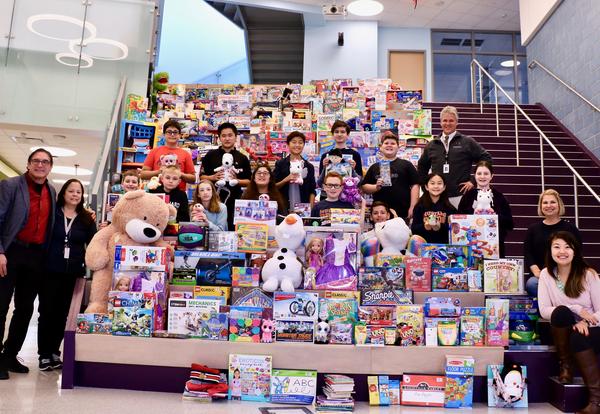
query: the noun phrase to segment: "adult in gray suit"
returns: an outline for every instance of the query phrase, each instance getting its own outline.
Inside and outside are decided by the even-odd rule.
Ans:
[[[53,227],[56,195],[53,187],[49,185],[47,178],[52,168],[53,160],[51,153],[44,149],[38,149],[29,154],[26,174],[0,181],[0,351],[0,379],[9,379],[9,372],[26,373],[30,370],[18,361],[17,356],[24,342],[33,310],[34,303],[44,272],[45,257],[49,236]],[[14,310],[6,341],[2,344],[7,313],[14,293]]]

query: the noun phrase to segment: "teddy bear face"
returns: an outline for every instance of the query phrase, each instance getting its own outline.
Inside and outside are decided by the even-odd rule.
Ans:
[[[177,155],[173,154],[165,154],[160,157],[160,161],[161,165],[165,167],[177,165]]]
[[[348,188],[350,188],[355,187],[357,182],[358,182],[358,178],[352,177],[346,177],[344,180],[344,186]]]
[[[234,163],[233,155],[229,153],[225,153],[222,157],[222,166],[226,168],[230,168],[233,167]]]
[[[113,220],[111,225],[116,227],[118,232],[125,233],[134,241],[141,244],[148,244],[156,241],[161,237],[162,231],[166,228],[170,215],[175,216],[176,212],[175,208],[158,197],[147,193],[142,190],[136,190],[125,194],[116,205],[113,210]]]

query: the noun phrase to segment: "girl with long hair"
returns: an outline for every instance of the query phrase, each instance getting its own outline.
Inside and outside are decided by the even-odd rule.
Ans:
[[[413,219],[411,227],[412,233],[422,237],[429,243],[448,243],[448,216],[458,213],[447,197],[445,181],[442,174],[432,173],[428,176],[425,187],[425,190],[416,205],[413,211]]]

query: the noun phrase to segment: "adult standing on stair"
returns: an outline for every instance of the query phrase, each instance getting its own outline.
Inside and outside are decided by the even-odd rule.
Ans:
[[[54,224],[56,194],[54,188],[48,184],[47,178],[52,168],[53,160],[51,153],[39,147],[28,156],[27,172],[20,176],[0,181],[0,344],[4,336],[5,322],[14,292],[14,310],[6,341],[0,345],[2,352],[0,356],[0,379],[9,379],[9,372],[26,373],[30,370],[18,361],[17,356],[25,340],[39,286],[45,274],[44,266],[48,241]]]
[[[458,121],[458,110],[452,106],[445,106],[440,113],[440,123],[443,133],[437,138],[428,143],[421,156],[418,163],[418,172],[422,186],[426,184],[430,169],[432,173],[443,174],[449,200],[457,209],[463,194],[472,189],[475,185],[471,177],[472,165],[480,161],[487,161],[492,162],[492,157],[479,143],[472,138],[457,131]]]
[[[572,383],[573,375],[570,359],[574,357],[589,392],[589,405],[579,412],[589,414],[600,414],[600,371],[596,355],[600,350],[600,277],[582,258],[580,242],[570,232],[558,231],[550,237],[546,254],[546,266],[541,272],[539,280],[539,309],[542,317],[550,320],[553,338],[560,364],[559,381],[564,384]]]

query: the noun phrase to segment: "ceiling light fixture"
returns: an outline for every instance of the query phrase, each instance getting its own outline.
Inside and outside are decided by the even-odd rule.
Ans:
[[[89,176],[93,173],[91,170],[79,167],[63,166],[54,166],[51,171],[53,173],[62,175],[81,176]]]
[[[124,44],[120,42],[110,39],[102,38],[95,38],[91,39],[84,39],[83,44],[83,48],[93,44],[103,44],[113,46],[120,49],[121,53],[119,57],[114,57],[100,56],[89,53],[86,53],[86,55],[94,59],[105,60],[122,60],[127,58],[128,54],[128,47]],[[73,53],[79,55],[79,50],[81,43],[77,40],[70,40],[69,43],[69,50]]]
[[[511,59],[509,60],[503,61],[499,64],[503,67],[505,67],[510,68],[515,66],[515,64],[513,60]],[[517,66],[521,65],[520,64],[519,60],[518,62],[517,60]]]
[[[347,5],[347,9],[349,13],[359,16],[366,17],[374,16],[381,13],[385,7],[379,2],[374,0],[356,0]]]
[[[503,69],[499,69],[494,72],[495,75],[500,76],[507,76],[512,74],[513,73],[511,70]]]
[[[67,66],[77,67],[79,64],[78,62],[81,55],[77,54],[68,52],[60,52],[55,55],[55,59],[60,63]],[[81,60],[82,60],[80,68],[83,69],[91,67],[93,64],[93,60],[88,56],[82,53],[81,56]],[[66,58],[70,58],[76,61],[72,63],[62,60]]]
[[[88,31],[88,38],[95,38],[97,31],[96,27],[92,23],[86,22],[84,25],[84,22],[78,19],[68,16],[57,14],[41,14],[35,15],[29,17],[26,24],[28,29],[33,33],[45,38],[63,41],[70,41],[74,38],[66,38],[43,33],[35,29],[34,24],[45,21],[55,21],[62,22],[78,26],[79,30],[84,29]]]
[[[36,150],[41,148],[46,150],[50,152],[54,157],[68,157],[75,156],[77,153],[71,149],[59,147],[51,146],[34,146],[30,148],[32,152]]]

